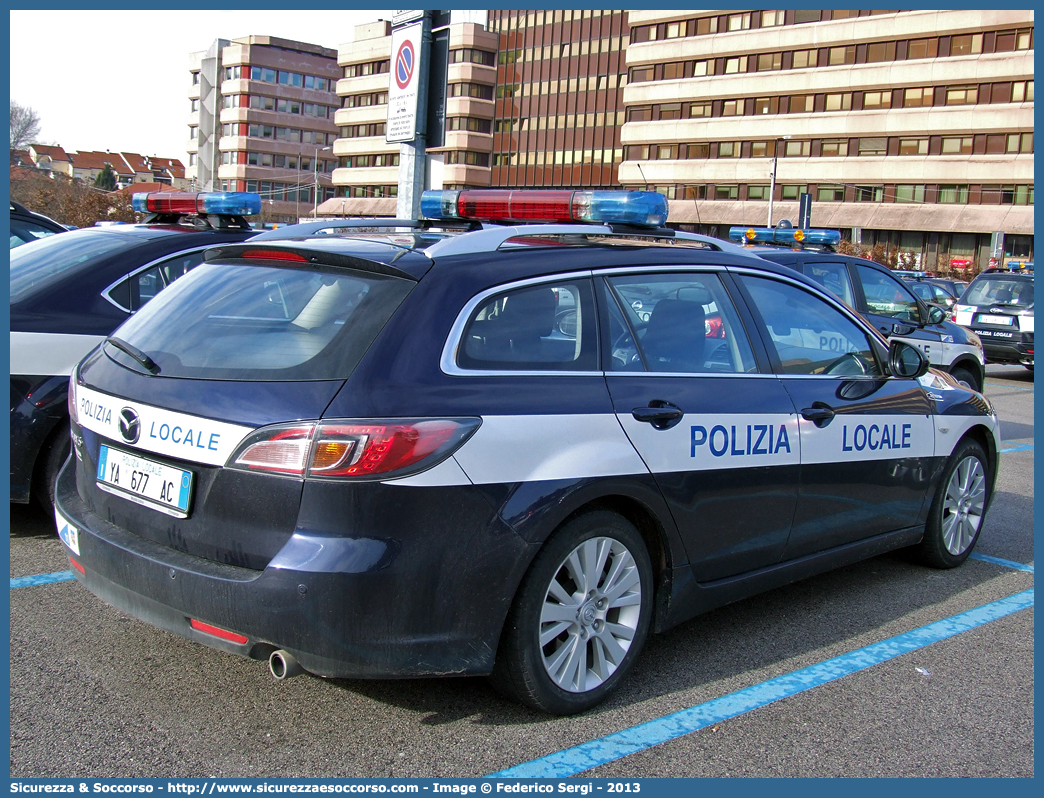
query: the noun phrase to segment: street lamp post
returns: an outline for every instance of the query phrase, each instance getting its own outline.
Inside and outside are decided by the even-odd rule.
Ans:
[[[318,174],[318,156],[320,152],[332,151],[332,147],[328,146],[321,149],[316,146],[315,155],[315,159],[313,163],[314,169],[314,203],[313,218],[317,218],[318,196],[319,183]]]
[[[790,139],[790,135],[777,138],[773,143],[774,147],[770,184],[770,189],[767,226],[771,228],[772,224],[774,195],[778,157],[778,147],[779,143]]]

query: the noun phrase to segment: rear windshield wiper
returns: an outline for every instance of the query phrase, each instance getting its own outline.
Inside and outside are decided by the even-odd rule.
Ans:
[[[147,370],[154,375],[160,373],[160,367],[149,355],[136,347],[119,338],[111,336],[106,339],[106,343],[111,344],[125,353],[141,364]]]

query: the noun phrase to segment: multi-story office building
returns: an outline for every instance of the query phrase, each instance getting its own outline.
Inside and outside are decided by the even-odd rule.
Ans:
[[[879,243],[918,255],[923,266],[944,268],[952,258],[988,263],[992,232],[1004,232],[1007,255],[1032,256],[1033,223],[1033,11],[785,11],[631,11],[622,139],[625,151],[619,179],[625,187],[653,187],[669,196],[671,222],[723,236],[729,225],[766,224],[773,167],[776,171],[773,220],[797,219],[799,193],[813,196],[812,224],[860,236],[864,245]]]
[[[208,51],[190,54],[191,86],[187,178],[200,190],[258,191],[266,204],[268,218],[285,221],[312,215],[314,204],[334,194],[330,179],[335,161],[332,150],[336,134],[334,116],[338,103],[334,88],[340,72],[336,51],[316,45],[265,36],[251,36],[234,40],[216,40]]]
[[[341,104],[335,116],[339,137],[333,146],[338,165],[332,175],[337,196],[320,207],[320,214],[371,216],[395,216],[399,175],[400,144],[385,142],[391,49],[391,23],[383,21],[356,27],[353,42],[340,47],[338,61],[343,73],[335,88]],[[489,186],[493,128],[497,38],[474,22],[454,22],[450,27],[444,145],[427,149],[432,185],[438,188]]]
[[[499,187],[560,187],[595,188],[619,186],[618,168],[623,158],[621,134],[624,124],[622,94],[626,79],[625,53],[628,40],[628,13],[623,11],[581,10],[530,11],[490,10],[489,27],[499,37],[499,47],[494,128],[492,185]]]

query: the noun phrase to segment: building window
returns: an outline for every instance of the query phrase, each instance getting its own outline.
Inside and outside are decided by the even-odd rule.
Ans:
[[[845,187],[842,185],[819,185],[817,192],[817,201],[822,202],[839,202],[844,200]]]
[[[903,101],[903,107],[914,107],[931,106],[933,103],[933,97],[934,91],[932,87],[924,88],[908,88],[904,90]]]
[[[814,95],[796,95],[789,98],[789,113],[811,113],[814,109]]]
[[[828,48],[828,65],[843,65],[855,63],[856,48],[853,44],[848,46]]]
[[[774,142],[770,141],[753,141],[751,144],[751,157],[757,158],[768,157],[772,154],[772,149]]]
[[[192,85],[198,85],[200,80],[200,75],[199,71],[194,71],[191,73],[192,77]]]
[[[705,17],[696,20],[696,35],[702,35],[718,32],[718,19],[717,15],[712,17]]]
[[[743,115],[744,107],[744,100],[728,100],[723,103],[722,112],[722,116],[725,117]]]
[[[664,160],[672,160],[678,158],[678,145],[659,145],[656,149],[657,159]]]
[[[941,153],[944,155],[959,154],[971,154],[973,147],[973,136],[967,136],[965,137],[943,137],[941,144]]]
[[[191,112],[198,112],[199,108],[199,99],[191,99]]]
[[[765,28],[770,27],[781,26],[785,24],[785,12],[780,9],[775,11],[762,11],[760,27]]]
[[[924,203],[925,185],[897,185],[895,188],[895,201],[899,203],[909,203],[913,202],[920,203]]]
[[[792,140],[785,142],[784,156],[789,157],[807,157],[810,155],[811,141],[807,140]]]
[[[629,122],[648,121],[652,119],[652,106],[638,106],[629,108],[627,112],[627,119]]]
[[[191,140],[196,140],[198,136],[198,126],[189,126],[190,133],[189,138]]]
[[[703,143],[697,144],[691,143],[687,145],[687,153],[686,157],[689,159],[707,159],[710,155],[710,149],[709,144]]]
[[[852,93],[847,93],[827,94],[825,98],[825,110],[830,111],[851,110]]]
[[[693,76],[696,77],[706,76],[714,74],[714,60],[703,60],[701,61],[695,61],[693,69]]]
[[[818,63],[818,50],[799,50],[793,52],[792,63],[792,68],[796,69],[798,68],[815,67]]]
[[[714,200],[734,200],[738,199],[738,185],[716,185],[714,192]]]
[[[712,103],[692,103],[689,107],[689,112],[690,118],[710,117],[712,114]]]
[[[899,144],[899,155],[927,155],[929,140],[926,138],[901,138]]]
[[[492,132],[492,120],[468,117],[451,117],[446,120],[446,130],[465,130],[470,132],[474,132],[488,134]]]
[[[451,63],[473,63],[491,67],[496,65],[496,57],[494,53],[487,51],[470,48],[451,50],[450,57]],[[388,61],[382,61],[386,69],[382,71],[387,71]]]
[[[782,53],[777,52],[775,53],[765,53],[758,55],[756,66],[758,72],[767,71],[780,70],[782,67]]]
[[[841,139],[839,140],[825,140],[822,142],[821,153],[823,157],[846,157],[848,153],[848,139]]]
[[[724,72],[726,74],[734,74],[747,72],[748,56],[741,56],[737,57],[726,58]]]
[[[751,13],[745,13],[743,14],[737,14],[729,15],[727,19],[727,30],[730,32],[735,31],[746,30],[750,29]]]
[[[967,204],[968,187],[965,185],[940,185],[938,191],[938,202],[941,204]]]
[[[914,60],[912,59],[935,58],[938,54],[938,38],[910,39],[908,43],[907,59]]]
[[[856,202],[881,202],[883,198],[883,186],[856,186],[855,191],[854,198]]]
[[[732,158],[739,157],[740,153],[740,142],[720,142],[718,148],[718,158]]]
[[[896,52],[896,43],[893,41],[887,42],[870,43],[867,48],[867,62],[872,63],[894,61]]]
[[[952,37],[951,41],[950,56],[956,56],[978,54],[982,52],[983,35],[980,33]]]
[[[747,191],[747,196],[748,200],[767,201],[769,197],[769,185],[749,185]]]
[[[795,13],[795,24],[801,24],[820,21],[822,12],[819,10],[797,10]]]
[[[630,83],[635,83],[646,82],[654,80],[654,69],[651,65],[646,67],[635,67],[631,68],[628,79]]]
[[[1033,205],[1033,186],[1020,185],[1018,186],[1003,186],[1001,189],[1001,204]]]
[[[494,98],[494,87],[490,85],[467,83],[456,83],[448,85],[448,96],[453,97],[468,97],[479,99],[492,101]],[[387,94],[385,91],[384,96],[383,104],[387,104]]]
[[[858,150],[859,156],[883,156],[887,155],[887,138],[881,137],[866,137],[859,139]]]
[[[995,47],[995,52],[1009,52],[1013,51],[1033,49],[1033,29],[1023,29],[1019,30],[1013,30],[1001,31],[997,33]]]
[[[1034,98],[1034,89],[1033,87],[1034,81],[1019,81],[1012,84],[1012,102],[1033,102]]]
[[[978,86],[959,86],[946,88],[945,104],[948,106],[974,104],[978,102]]]
[[[887,91],[864,92],[863,109],[889,108],[891,104],[891,90]]]
[[[754,109],[755,115],[761,115],[774,114],[778,113],[778,107],[779,97],[768,97],[766,98],[756,98],[754,104]]]
[[[784,200],[796,201],[800,199],[800,194],[807,192],[807,185],[783,185],[781,188],[781,198]]]
[[[707,197],[707,189],[706,185],[692,185],[684,187],[684,199],[689,200],[705,200]]]
[[[660,120],[664,120],[681,119],[681,103],[669,103],[660,105],[660,112],[659,116]]]

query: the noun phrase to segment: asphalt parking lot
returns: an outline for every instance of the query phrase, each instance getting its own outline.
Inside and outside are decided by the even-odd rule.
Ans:
[[[275,683],[264,663],[243,660],[194,644],[120,614],[68,579],[26,585],[25,577],[68,572],[68,564],[49,517],[25,507],[11,506],[11,616],[10,765],[11,777],[479,777],[496,773],[606,777],[831,776],[1031,777],[1033,771],[1033,374],[1019,367],[989,367],[985,392],[1000,413],[1004,443],[997,493],[973,559],[953,571],[926,570],[893,553],[755,597],[697,618],[650,640],[630,679],[605,704],[577,718],[550,718],[506,702],[481,679],[364,682],[303,677]],[[895,639],[908,647],[876,662],[882,642]],[[925,625],[937,635],[908,644]],[[782,699],[776,686],[800,684]],[[846,666],[846,676],[822,678]]]

